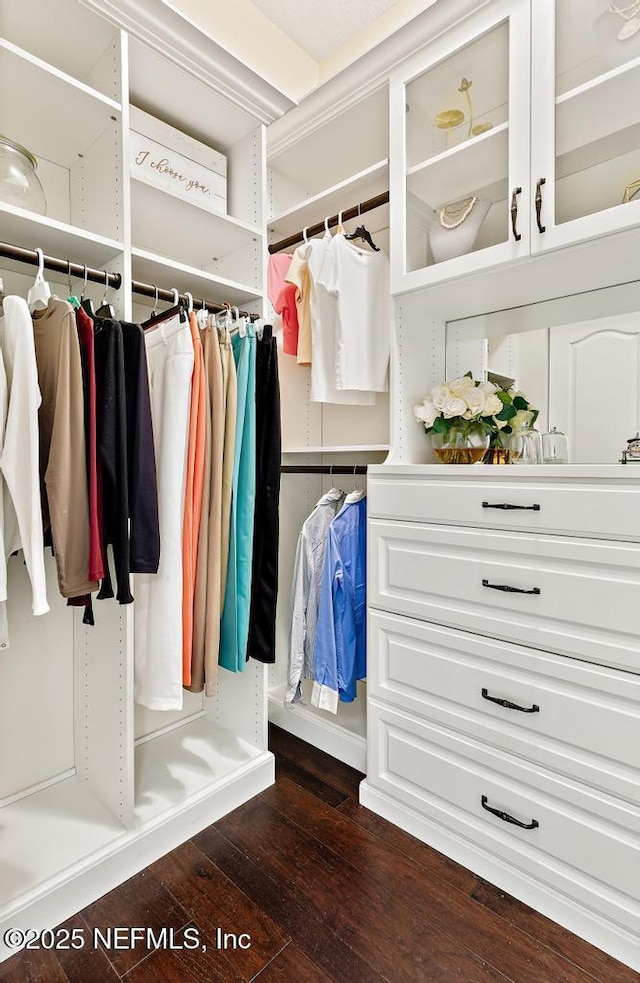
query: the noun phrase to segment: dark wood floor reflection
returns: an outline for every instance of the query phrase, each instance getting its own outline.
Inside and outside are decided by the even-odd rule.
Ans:
[[[81,928],[89,944],[81,950],[21,952],[0,966],[0,983],[244,983],[554,983],[640,983],[640,976],[357,804],[360,774],[275,727],[269,734],[277,765],[276,784],[65,923],[66,928]],[[166,931],[176,946],[199,937],[199,949],[108,949],[91,947],[92,930],[132,925]],[[224,932],[230,947],[234,936],[250,935],[250,948],[221,948]]]

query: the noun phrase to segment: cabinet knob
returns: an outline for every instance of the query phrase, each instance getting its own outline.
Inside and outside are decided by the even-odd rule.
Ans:
[[[546,182],[546,178],[540,178],[537,182],[535,199],[536,215],[536,219],[538,227],[540,233],[544,233],[546,230],[546,226],[542,224],[541,218],[542,206],[542,187]]]

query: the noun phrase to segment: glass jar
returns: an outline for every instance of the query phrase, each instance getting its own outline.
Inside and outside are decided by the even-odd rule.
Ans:
[[[36,172],[37,162],[35,158],[28,150],[0,134],[0,200],[13,205],[41,214],[46,214],[47,206],[44,191]]]
[[[554,427],[548,432],[542,435],[542,459],[544,464],[568,464],[568,443],[567,436]]]
[[[532,427],[524,427],[510,434],[507,439],[510,452],[510,463],[515,464],[538,464],[542,463],[542,446],[540,433]]]
[[[489,444],[489,436],[480,423],[463,421],[462,423],[450,426],[446,431],[438,433],[431,432],[433,452],[442,464],[475,464],[482,461]]]

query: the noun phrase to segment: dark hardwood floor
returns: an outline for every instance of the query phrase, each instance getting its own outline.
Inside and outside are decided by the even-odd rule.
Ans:
[[[640,983],[639,975],[357,804],[361,774],[274,727],[269,734],[277,765],[276,785],[199,834],[65,923],[66,929],[80,928],[89,944],[80,950],[22,952],[0,966],[0,983],[180,983],[511,983]],[[133,926],[173,930],[174,949],[92,947],[93,929]],[[251,936],[250,948],[222,948],[222,933]],[[178,948],[199,939],[198,949]]]

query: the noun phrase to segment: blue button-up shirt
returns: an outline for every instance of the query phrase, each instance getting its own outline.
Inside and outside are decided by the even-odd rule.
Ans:
[[[356,698],[356,681],[366,677],[366,500],[364,496],[355,501],[349,495],[330,527],[320,597],[316,642],[312,704],[335,713],[340,700],[350,702]]]

